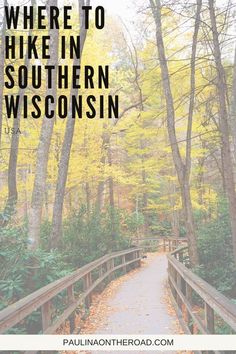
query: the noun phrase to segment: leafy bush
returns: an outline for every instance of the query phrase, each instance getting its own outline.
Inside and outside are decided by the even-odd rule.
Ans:
[[[171,235],[172,233],[172,228],[171,224],[168,220],[158,221],[159,220],[155,221],[153,219],[151,226],[150,225],[151,230],[154,235],[158,235],[161,237],[167,237]]]
[[[52,225],[49,221],[42,222],[40,233],[40,247],[35,251],[29,250],[28,243],[27,224],[20,227],[9,226],[1,229],[0,238],[0,306],[0,310],[6,307],[49,283],[70,273],[74,270],[110,252],[122,249],[129,247],[129,238],[123,237],[121,229],[131,231],[133,227],[132,223],[124,228],[125,220],[125,216],[123,212],[119,210],[110,208],[100,214],[96,209],[88,216],[84,207],[83,207],[64,221],[62,237],[57,249],[49,250],[51,229]],[[40,311],[35,311],[22,322],[8,331],[8,334],[39,333],[41,329],[41,316]],[[66,297],[66,292],[63,292],[53,299],[56,306],[57,311],[62,311],[65,305]]]
[[[69,273],[73,269],[64,261],[64,256],[57,251],[46,251],[39,249],[34,252],[28,249],[27,236],[23,228],[6,227],[1,229],[0,238],[0,242],[1,246],[0,251],[0,309],[1,309],[27,295],[31,292]]]
[[[121,234],[120,227],[122,215],[118,210],[113,210],[109,209],[102,213],[98,213],[95,209],[88,218],[84,208],[80,208],[79,212],[75,212],[72,216],[65,221],[62,241],[60,247],[69,263],[71,263],[75,268],[80,267],[106,254],[106,253],[126,248],[128,247],[128,239],[125,239]]]
[[[0,238],[0,242],[1,246],[0,251],[0,309],[1,309],[49,283],[94,260],[109,252],[127,248],[129,244],[129,240],[121,235],[121,227],[124,216],[121,211],[114,209],[108,209],[104,212],[100,213],[94,210],[88,218],[85,207],[81,207],[79,211],[75,213],[65,220],[63,227],[63,235],[57,250],[49,250],[49,239],[51,231],[51,223],[47,221],[41,224],[41,233],[40,237],[41,243],[40,248],[33,252],[28,247],[28,242],[27,227],[17,227],[9,226],[1,229]]]
[[[224,200],[220,202],[218,209],[218,215],[217,219],[207,224],[200,226],[198,230],[198,245],[201,265],[194,270],[209,283],[223,293],[230,294],[236,282],[236,269],[233,256],[230,224],[227,205]]]
[[[130,214],[126,213],[125,213],[124,217],[125,219],[124,221],[127,228],[127,231],[130,236],[134,236],[137,235],[139,228],[144,225],[144,216],[143,214],[139,212],[139,213],[134,212]]]

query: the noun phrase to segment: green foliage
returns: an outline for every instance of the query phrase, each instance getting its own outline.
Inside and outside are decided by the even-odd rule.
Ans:
[[[34,252],[32,258],[31,256],[31,261],[36,269],[36,271],[33,271],[33,275],[32,280],[35,285],[35,288],[39,288],[45,285],[70,273],[74,269],[66,261],[64,255],[57,250],[51,250],[50,252],[42,250],[43,249],[39,249]]]
[[[25,291],[25,281],[29,273],[27,268],[25,267],[27,248],[26,238],[24,234],[21,233],[19,229],[15,228],[2,228],[0,235],[0,242],[1,246],[0,251],[0,265],[1,263],[0,272],[0,309],[6,306],[10,303],[15,301],[24,295]]]
[[[5,307],[25,296],[31,292],[69,273],[73,269],[67,265],[64,259],[64,256],[57,251],[46,251],[40,248],[34,252],[28,249],[27,236],[23,228],[6,227],[1,229],[0,238],[0,242],[1,246],[0,251],[0,304],[0,309]]]
[[[148,223],[150,230],[153,235],[157,235],[161,237],[170,236],[172,232],[172,229],[171,224],[168,220],[164,219],[165,220],[160,220],[156,214],[157,213],[152,213],[152,215],[149,211],[148,218]]]
[[[109,209],[104,212],[100,213],[95,209],[89,216],[86,214],[86,210],[82,207],[79,211],[74,213],[71,217],[66,220],[64,224],[64,229],[62,241],[60,247],[64,254],[67,261],[75,267],[75,268],[80,267],[104,255],[108,252],[126,248],[128,247],[128,240],[121,236],[120,224],[122,216],[119,210],[113,210]]]
[[[230,224],[227,205],[224,200],[220,202],[218,209],[218,215],[217,219],[207,224],[200,226],[198,232],[198,242],[200,261],[200,266],[195,270],[199,275],[223,293],[230,294],[236,282],[236,270],[233,256]]]
[[[4,225],[8,223],[15,211],[15,205],[9,202],[8,202],[3,210],[3,211],[0,212],[0,225]]]
[[[231,327],[219,317],[217,316],[215,316],[215,334],[235,334],[235,332],[233,332]],[[231,352],[226,352],[230,354],[231,354]],[[232,352],[232,354],[234,354],[234,352]]]
[[[134,212],[130,214],[126,213],[125,216],[125,223],[127,227],[127,232],[128,232],[130,236],[132,236],[136,235],[140,227],[144,225],[144,215],[141,213]]]
[[[122,236],[121,227],[124,217],[121,211],[108,209],[100,214],[96,209],[88,216],[85,208],[81,207],[79,211],[73,214],[65,220],[63,227],[63,236],[57,250],[49,250],[49,240],[51,228],[51,224],[47,221],[41,225],[41,247],[33,252],[28,247],[28,236],[25,228],[14,227],[10,226],[1,229],[0,240],[1,247],[0,250],[0,310],[37,289],[42,287],[51,282],[68,274],[75,269],[84,265],[100,257],[109,252],[127,248],[129,244],[128,238]],[[29,323],[36,322],[31,317]]]

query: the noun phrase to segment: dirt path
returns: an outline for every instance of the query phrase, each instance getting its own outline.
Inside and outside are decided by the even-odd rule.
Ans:
[[[180,332],[173,309],[171,307],[166,286],[167,274],[167,260],[165,254],[149,254],[147,259],[145,259],[141,268],[130,273],[112,282],[100,297],[94,301],[89,318],[86,322],[82,333],[87,334],[91,333],[98,334],[175,334]],[[145,353],[143,350],[135,353]],[[100,353],[93,351],[92,354]]]

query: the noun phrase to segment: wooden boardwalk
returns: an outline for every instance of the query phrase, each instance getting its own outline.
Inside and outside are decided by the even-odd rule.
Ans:
[[[78,333],[81,323],[75,324],[76,315],[79,309],[81,317],[89,310],[92,299],[104,285],[108,285],[111,279],[118,277],[123,272],[127,272],[124,278],[116,279],[121,284],[114,296],[107,297],[106,307],[112,310],[107,314],[101,313],[105,320],[102,327],[95,326],[91,333],[98,334],[172,334],[179,333],[176,317],[169,312],[168,303],[171,299],[167,293],[166,283],[168,279],[170,289],[173,296],[173,303],[175,307],[183,329],[185,333],[194,334],[200,333],[205,334],[211,334],[218,333],[220,320],[229,325],[229,333],[236,333],[236,306],[233,302],[191,271],[189,261],[188,250],[186,246],[181,247],[184,240],[170,239],[156,239],[159,253],[153,253],[146,259],[142,261],[142,253],[145,245],[108,254],[86,265],[72,273],[36,291],[6,308],[0,312],[0,333],[6,333],[9,329],[22,322],[25,318],[36,310],[41,310],[41,331],[46,334],[55,333],[57,329],[66,324],[68,333]],[[66,308],[59,316],[55,317],[57,309],[54,300],[63,290]],[[196,293],[201,300],[196,303]],[[165,254],[163,250],[171,253]]]
[[[175,333],[176,329],[174,325],[175,316],[169,314],[166,296],[167,292],[166,284],[167,282],[167,260],[164,254],[160,255],[152,254],[144,261],[145,265],[138,270],[135,274],[122,284],[119,287],[115,296],[108,301],[107,305],[111,310],[104,327],[98,330],[97,334],[171,334]]]
[[[109,310],[103,325],[96,330],[94,334],[155,334],[178,334],[180,328],[177,323],[175,312],[170,310],[170,305],[168,302],[167,277],[167,259],[165,254],[156,254],[149,254],[147,259],[144,260],[141,268],[120,284],[111,298],[107,300],[105,304]],[[94,313],[89,319],[90,322],[96,321],[96,309]],[[147,353],[141,350],[135,353]],[[100,353],[97,351],[93,351],[89,353]],[[102,296],[100,301],[103,301]]]

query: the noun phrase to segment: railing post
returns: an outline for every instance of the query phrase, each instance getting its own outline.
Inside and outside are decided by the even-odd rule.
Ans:
[[[133,261],[136,257],[136,251],[133,251],[131,254],[131,260]],[[134,269],[135,267],[135,262],[133,263],[131,263],[131,269]]]
[[[137,259],[138,259],[137,262],[137,267],[140,267],[141,265],[141,260],[139,259],[138,258],[140,258],[140,250],[141,249],[137,250],[136,255],[137,255]]]
[[[67,299],[68,305],[70,305],[74,303],[75,302],[74,289],[74,284],[73,284],[67,288]],[[69,318],[70,328],[70,333],[74,333],[73,332],[75,328],[75,315],[76,314],[72,313]]]
[[[74,303],[75,299],[74,294],[74,284],[73,284],[67,288],[67,294],[68,304],[70,304]]]
[[[103,275],[103,266],[102,264],[99,268],[99,277],[100,279]]]
[[[131,252],[129,255],[129,259],[130,261],[134,260],[135,256],[135,251]],[[132,264],[128,265],[128,269],[130,270],[134,268],[134,263],[130,263]]]
[[[210,334],[214,334],[215,333],[214,318],[214,311],[206,302],[205,305],[205,322],[207,330]]]
[[[179,260],[182,264],[183,262],[183,253],[181,250],[179,253]]]
[[[168,282],[171,287],[171,281],[170,277],[172,276],[172,267],[168,259]],[[172,291],[172,288],[171,289]]]
[[[122,264],[124,264],[123,269],[125,273],[127,272],[126,265],[125,266],[126,261],[125,256],[124,254],[122,257]]]
[[[163,242],[163,249],[165,253],[166,251],[166,241],[164,237]]]
[[[41,308],[42,324],[42,331],[43,333],[48,329],[46,328],[50,327],[51,321],[51,302],[49,301],[44,304],[43,304]]]
[[[114,267],[115,266],[114,262],[115,264],[114,259],[113,257],[110,261],[110,268],[111,272]],[[111,276],[111,281],[114,277],[114,274],[112,271]]]
[[[173,242],[175,242],[175,246],[174,246],[176,250],[178,247],[178,239],[174,239],[176,240]]]
[[[92,279],[91,274],[90,272],[86,274],[83,279],[83,289],[85,293],[90,287],[92,283]],[[86,307],[89,307],[91,303],[91,294],[88,294],[85,299],[85,303]]]
[[[174,286],[175,285],[171,283],[174,282],[176,285],[177,283],[177,273],[175,269],[174,268],[170,262],[169,264],[169,273],[172,279],[170,280],[171,288],[173,296],[177,303],[177,292]]]
[[[192,307],[192,295],[193,291],[191,287],[190,287],[188,283],[186,283],[186,298],[190,306]],[[188,328],[189,328],[191,333],[193,333],[193,325],[194,324],[190,323],[192,319],[192,318],[189,311],[188,310],[186,306],[187,316],[187,322]]]
[[[171,248],[172,246],[171,241],[172,240],[168,239],[168,251],[171,252]]]
[[[188,285],[190,284],[186,283],[186,297],[190,305],[192,305],[192,288]]]
[[[182,289],[181,276],[180,277],[179,273],[177,273],[177,286],[180,293],[182,293]],[[178,293],[177,295],[177,304],[179,308],[181,311],[182,313],[182,301]]]
[[[111,273],[108,275],[108,280],[110,283],[111,279],[112,281],[113,275],[111,271],[114,267],[114,259],[112,258],[113,259],[109,259],[106,264],[107,264],[107,271]]]

